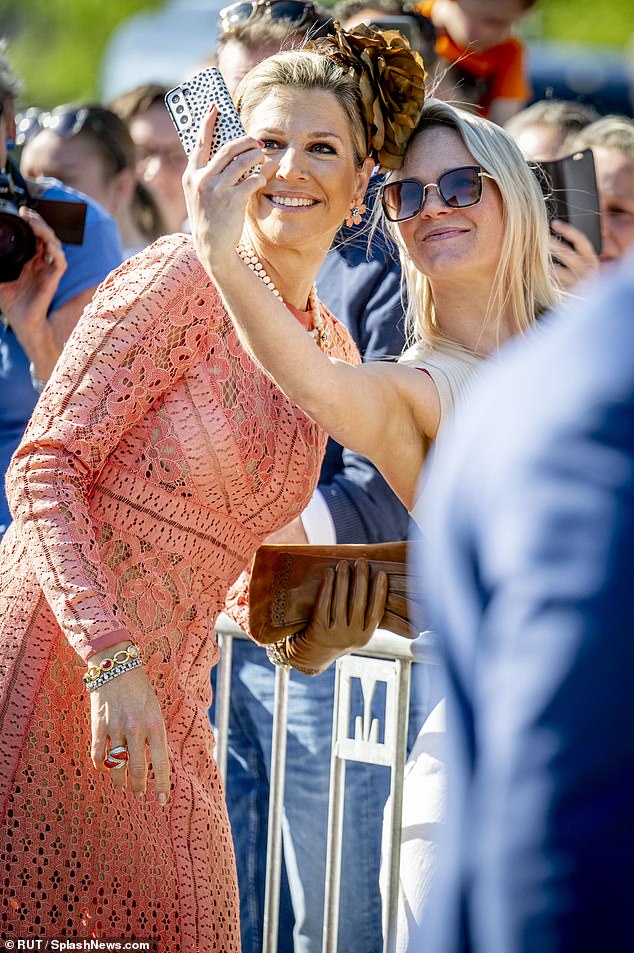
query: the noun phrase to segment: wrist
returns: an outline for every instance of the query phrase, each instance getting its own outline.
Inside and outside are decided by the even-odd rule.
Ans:
[[[103,659],[110,657],[120,651],[124,651],[133,644],[131,639],[127,638],[89,656],[85,663],[89,666],[98,666]]]
[[[45,317],[43,321],[33,322],[23,326],[12,324],[9,317],[9,323],[29,361],[31,378],[46,383],[53,370],[61,352],[60,348],[54,337],[53,330]]]
[[[110,654],[95,664],[89,664],[87,671],[83,679],[87,692],[93,692],[109,682],[132,670],[141,666],[142,662],[139,646],[131,644],[116,651],[110,650]]]

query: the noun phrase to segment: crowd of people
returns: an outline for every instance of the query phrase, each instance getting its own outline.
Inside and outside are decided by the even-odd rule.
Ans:
[[[627,582],[631,561],[632,365],[627,335],[634,247],[634,120],[600,114],[590,105],[552,100],[530,104],[524,48],[512,30],[534,1],[438,0],[403,6],[400,0],[343,0],[332,13],[303,0],[228,5],[220,14],[217,46],[208,59],[224,76],[247,134],[210,153],[218,109],[211,106],[189,159],[163,102],[168,87],[158,82],[131,89],[111,103],[67,103],[45,112],[20,102],[21,85],[0,49],[0,164],[35,246],[17,276],[0,276],[0,503],[0,857],[5,875],[0,917],[3,938],[151,938],[161,953],[261,953],[263,936],[267,822],[276,664],[291,665],[278,953],[318,953],[322,948],[332,713],[336,656],[368,637],[382,619],[387,580],[344,562],[325,578],[298,656],[295,635],[266,650],[248,639],[234,642],[226,793],[214,762],[215,620],[224,609],[249,633],[248,568],[260,544],[372,544],[423,537],[410,545],[430,582],[428,619],[439,634],[441,666],[419,666],[409,702],[407,816],[443,818],[441,840],[413,834],[403,851],[398,949],[514,953],[552,949],[627,949],[634,782],[631,745],[609,742],[608,712],[631,734],[632,714],[627,691]],[[353,765],[347,775],[339,950],[380,953],[382,938],[381,833],[390,777],[379,767]],[[549,216],[540,164],[591,149],[596,175],[602,249],[578,227]],[[60,240],[39,199],[72,202],[86,208],[82,242]],[[589,732],[595,678],[607,708]],[[446,757],[428,758],[429,734],[447,736]],[[340,635],[330,652],[317,642],[336,617]],[[304,663],[314,638],[320,673]],[[610,307],[612,332],[595,326]]]

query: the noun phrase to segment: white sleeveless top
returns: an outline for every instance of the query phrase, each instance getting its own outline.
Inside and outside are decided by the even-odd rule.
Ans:
[[[470,405],[476,392],[481,370],[486,359],[449,344],[440,347],[424,342],[418,342],[402,354],[398,362],[422,369],[429,374],[438,392],[440,404],[440,420],[434,446],[442,446],[460,424],[466,410]],[[410,514],[417,525],[421,526],[422,515],[421,494],[419,495]]]

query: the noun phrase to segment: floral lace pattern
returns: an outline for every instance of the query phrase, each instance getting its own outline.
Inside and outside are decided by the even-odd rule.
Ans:
[[[185,236],[169,236],[129,261],[104,283],[77,326],[40,401],[10,469],[7,484],[14,520],[0,548],[0,761],[2,776],[0,861],[3,880],[0,920],[3,935],[156,939],[160,953],[235,953],[240,947],[233,847],[206,714],[210,699],[209,671],[218,658],[213,625],[228,592],[263,538],[301,513],[316,485],[326,437],[284,396],[242,350],[218,295]],[[172,763],[172,792],[168,810],[115,793],[89,762],[90,713],[82,682],[83,658],[128,636],[138,643],[166,720]],[[359,359],[346,332],[325,312],[331,354],[354,361]]]

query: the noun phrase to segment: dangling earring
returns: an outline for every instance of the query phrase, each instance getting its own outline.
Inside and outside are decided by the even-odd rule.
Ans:
[[[366,206],[360,202],[358,205],[357,201],[353,201],[350,207],[350,211],[347,216],[345,222],[346,226],[350,228],[361,224],[363,215],[366,211]]]

